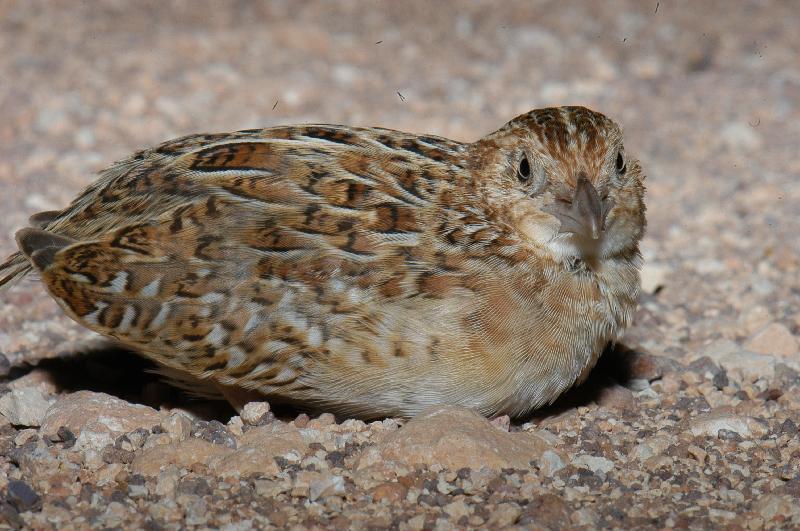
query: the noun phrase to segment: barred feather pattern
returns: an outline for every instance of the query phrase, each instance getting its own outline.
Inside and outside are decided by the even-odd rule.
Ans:
[[[0,286],[9,284],[34,268],[65,313],[82,325],[123,342],[165,368],[214,385],[258,393],[268,398],[359,417],[408,416],[431,404],[448,403],[472,407],[485,414],[521,415],[550,402],[589,372],[606,343],[618,337],[630,321],[638,294],[639,242],[644,230],[643,179],[637,161],[626,161],[627,178],[620,178],[616,165],[623,141],[618,126],[602,115],[581,107],[533,110],[473,144],[385,129],[322,125],[291,126],[183,137],[137,153],[109,168],[64,210],[37,215],[16,237],[21,250],[0,266]],[[559,232],[560,216],[547,213],[547,205],[568,202],[581,177],[609,207],[602,240],[587,243],[585,235]],[[536,178],[520,176],[522,156]]]

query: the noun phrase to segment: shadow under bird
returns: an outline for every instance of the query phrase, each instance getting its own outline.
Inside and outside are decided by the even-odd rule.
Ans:
[[[0,285],[8,286],[34,268],[61,308],[78,323],[128,345],[198,392],[213,388],[237,406],[256,396],[355,417],[410,416],[435,403],[470,406],[485,415],[524,416],[586,378],[607,343],[618,338],[632,319],[640,288],[638,245],[645,229],[644,178],[638,162],[625,154],[620,127],[601,114],[578,106],[528,111],[473,144],[385,129],[322,125],[284,126],[222,134],[189,135],[137,153],[109,168],[64,210],[36,214],[17,235],[19,251],[0,266]]]

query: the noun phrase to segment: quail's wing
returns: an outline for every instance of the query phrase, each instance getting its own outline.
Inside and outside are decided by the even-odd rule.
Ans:
[[[379,326],[387,301],[420,296],[433,296],[457,283],[457,275],[443,267],[431,229],[437,222],[432,206],[452,183],[452,174],[459,171],[457,143],[431,137],[418,137],[380,130],[355,130],[325,125],[239,133],[215,140],[186,140],[145,153],[146,164],[132,159],[116,168],[43,228],[24,229],[17,235],[20,248],[40,274],[51,294],[74,319],[88,327],[146,351],[166,365],[203,375],[215,374],[223,383],[238,383],[246,375],[259,377],[250,387],[293,385],[305,364],[332,350],[341,350],[342,330],[349,330],[350,337]]]
[[[96,237],[127,224],[149,220],[186,202],[188,197],[201,193],[201,187],[187,175],[182,175],[180,169],[174,163],[178,157],[204,145],[225,139],[235,140],[247,135],[253,136],[256,132],[241,132],[229,134],[214,134],[192,135],[170,141],[153,148],[140,151],[102,171],[97,179],[89,186],[64,209],[37,213],[30,217],[29,224],[33,227],[69,238],[80,240]],[[23,253],[17,251],[0,264],[0,291],[11,286],[31,271],[31,265]]]
[[[64,210],[35,213],[30,219],[31,226],[78,240],[93,238],[127,224],[150,220],[206,193],[222,193],[219,182],[242,177],[238,182],[247,184],[266,176],[303,179],[309,193],[333,198],[345,208],[357,208],[368,203],[378,206],[380,194],[366,191],[375,183],[375,176],[367,177],[371,168],[384,166],[376,176],[384,182],[382,193],[387,191],[396,198],[405,198],[405,204],[419,204],[420,199],[431,197],[431,179],[436,173],[426,169],[445,161],[456,170],[462,144],[435,136],[416,136],[384,129],[364,129],[325,125],[300,127],[281,127],[240,131],[236,133],[191,135],[166,142],[151,149],[143,150],[103,171],[97,179]],[[30,263],[17,251],[0,264],[0,290],[11,286],[30,271]],[[388,183],[386,172],[402,169],[398,183]],[[332,157],[340,159],[340,164],[331,166]],[[327,175],[324,183],[319,183],[320,175]],[[419,171],[410,171],[416,163]],[[301,172],[290,173],[300,166]]]

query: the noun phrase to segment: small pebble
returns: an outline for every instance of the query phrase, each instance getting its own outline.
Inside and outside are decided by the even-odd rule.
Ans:
[[[17,480],[10,480],[7,486],[9,502],[16,507],[17,510],[21,512],[34,509],[41,501],[40,496],[28,484],[23,481]]]
[[[269,420],[270,406],[268,402],[252,402],[245,404],[240,414],[241,419],[246,425],[255,426],[265,423]]]

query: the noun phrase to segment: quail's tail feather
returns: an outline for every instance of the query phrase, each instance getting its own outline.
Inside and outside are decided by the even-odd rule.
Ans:
[[[19,230],[16,234],[16,240],[20,250],[36,269],[43,270],[53,262],[55,255],[59,250],[76,242],[76,240],[44,230],[36,228],[26,228]]]
[[[4,262],[0,266],[0,292],[11,287],[33,270],[34,266],[42,268],[51,261],[54,254],[61,248],[74,242],[74,240],[37,228],[24,228],[17,232],[16,239],[20,251],[13,254]]]
[[[16,252],[8,257],[4,262],[0,264],[0,292],[4,291],[10,288],[32,271],[31,265],[27,258],[21,252]]]
[[[0,293],[10,288],[31,272],[33,269],[28,255],[29,253],[18,251],[9,256],[3,263],[0,263]],[[44,211],[32,215],[29,219],[30,226],[40,229],[45,229],[56,220],[62,211]],[[23,229],[17,233],[17,242],[19,243],[21,237],[27,229]]]

